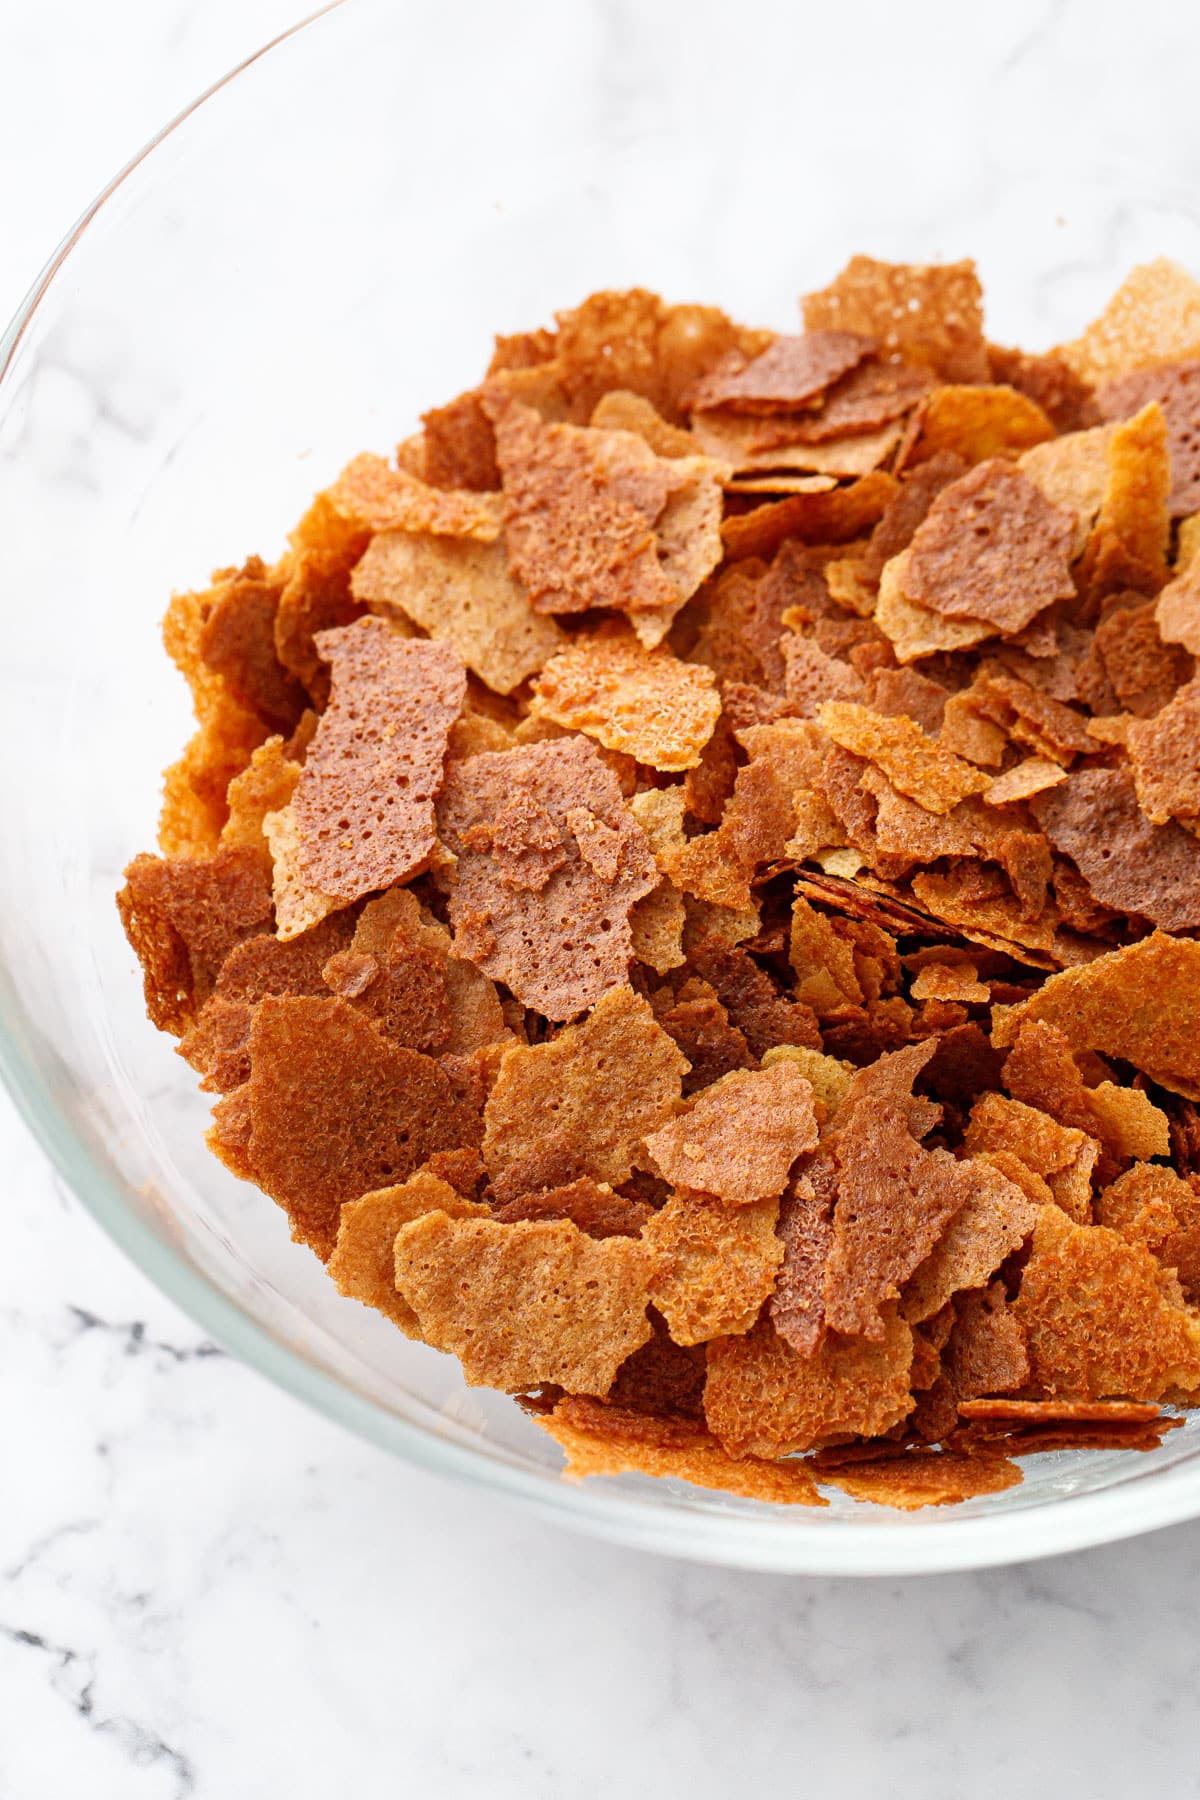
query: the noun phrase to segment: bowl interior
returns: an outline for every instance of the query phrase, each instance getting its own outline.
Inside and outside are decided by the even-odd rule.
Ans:
[[[1200,231],[1187,213],[1156,206],[1155,171],[1145,171],[1145,203],[1114,235],[1098,173],[1055,152],[1055,193],[1048,198],[1035,123],[1006,187],[981,205],[980,166],[945,154],[947,133],[986,145],[1002,108],[972,93],[966,62],[939,116],[905,105],[918,62],[893,8],[871,8],[879,49],[848,104],[842,84],[801,79],[802,68],[843,66],[855,47],[851,20],[777,12],[778,55],[715,46],[717,9],[700,5],[684,31],[673,8],[580,15],[569,33],[552,5],[419,9],[355,0],[291,36],[217,90],[133,168],[77,236],[10,341],[0,386],[0,534],[5,547],[4,733],[0,734],[0,1003],[5,1071],[34,1125],[81,1196],[144,1268],[236,1351],[342,1420],[402,1453],[515,1490],[548,1511],[633,1542],[766,1567],[870,1572],[998,1561],[1116,1535],[1200,1508],[1199,1421],[1147,1456],[1045,1456],[1027,1463],[1024,1487],[953,1511],[905,1518],[843,1501],[820,1514],[784,1511],[635,1477],[570,1490],[558,1481],[559,1451],[504,1398],[464,1387],[455,1366],[338,1294],[270,1201],[225,1173],[203,1146],[209,1106],[187,1068],[145,1020],[136,970],[112,905],[124,863],[153,842],[161,773],[190,731],[187,694],[161,650],[157,627],[169,594],[256,550],[271,559],[312,493],[360,448],[388,452],[426,408],[472,384],[486,362],[492,333],[536,325],[596,287],[647,284],[671,298],[711,300],[756,323],[794,325],[796,294],[827,279],[853,250],[915,260],[975,254],[988,292],[990,335],[1039,347],[1076,329],[1139,256],[1167,251],[1200,268]]]

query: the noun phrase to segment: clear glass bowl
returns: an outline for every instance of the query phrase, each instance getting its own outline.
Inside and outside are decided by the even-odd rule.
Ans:
[[[471,3],[430,9],[351,0],[276,43],[178,120],[110,188],[58,252],[0,346],[0,532],[4,572],[0,755],[0,1063],[23,1111],[62,1173],[114,1239],[221,1343],[298,1396],[398,1455],[518,1498],[553,1519],[648,1549],[786,1572],[899,1573],[1000,1563],[1097,1542],[1200,1513],[1200,1416],[1149,1456],[1059,1455],[1030,1460],[1023,1488],[948,1511],[904,1516],[836,1499],[826,1511],[776,1509],[641,1477],[567,1486],[556,1449],[506,1398],[463,1387],[456,1366],[340,1296],[268,1199],[224,1173],[202,1144],[209,1109],[190,1072],[144,1018],[139,981],[112,902],[124,863],[153,842],[161,772],[189,732],[188,698],[159,646],[158,625],[168,594],[255,550],[272,557],[313,491],[360,448],[388,451],[424,410],[477,378],[494,333],[533,325],[597,287],[648,284],[672,298],[714,300],[751,321],[789,326],[799,291],[825,281],[853,250],[915,260],[974,253],[986,282],[992,336],[1040,346],[1076,329],[1137,257],[1166,250],[1200,267],[1197,226],[1116,143],[1099,164],[1090,139],[1059,135],[1054,108],[1027,107],[1015,150],[1005,80],[978,88],[971,44],[942,46],[940,106],[918,106],[925,56],[902,8],[867,6],[874,55],[860,58],[861,9],[770,8],[769,33],[731,40],[716,5],[598,9]]]

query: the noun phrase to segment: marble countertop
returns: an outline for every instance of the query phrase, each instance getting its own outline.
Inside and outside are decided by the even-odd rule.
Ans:
[[[1065,1800],[1200,1793],[1194,1742],[1200,1721],[1200,1522],[1057,1561],[969,1575],[863,1582],[768,1577],[663,1561],[561,1533],[495,1500],[397,1464],[314,1416],[215,1349],[118,1254],[64,1188],[0,1096],[5,1251],[0,1267],[0,1800],[228,1800],[285,1794],[296,1800],[369,1789],[458,1800],[574,1800],[657,1792],[710,1800],[770,1785],[856,1797],[911,1790],[930,1800],[1017,1795],[1036,1782]],[[243,54],[290,22],[296,0],[11,0],[0,12],[0,313],[8,314],[59,236],[105,178],[169,115]],[[1047,3],[973,9],[920,0],[908,11],[938,30],[979,28],[979,79],[1024,65],[1026,101],[1057,92],[1068,129],[1076,36],[1102,17],[1111,43],[1128,8]],[[1131,23],[1130,71],[1108,68],[1124,134],[1146,132],[1182,172],[1200,161],[1200,113],[1156,102],[1157,69],[1184,66],[1199,29],[1182,10],[1150,0]],[[1125,232],[1128,197],[1112,179],[1112,229]]]

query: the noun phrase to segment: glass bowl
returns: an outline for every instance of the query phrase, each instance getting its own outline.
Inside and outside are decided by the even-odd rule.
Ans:
[[[1042,346],[1078,328],[1138,257],[1164,251],[1200,267],[1196,224],[1120,146],[1069,138],[1053,108],[1031,110],[1014,149],[1003,77],[981,88],[970,44],[943,46],[939,109],[912,104],[925,64],[903,8],[767,8],[758,37],[729,41],[716,5],[564,10],[551,0],[432,8],[350,0],[279,40],[179,118],[108,188],[54,257],[0,346],[0,528],[5,578],[0,750],[0,1064],[26,1117],[69,1184],[137,1264],[227,1348],[329,1416],[402,1457],[521,1500],[548,1518],[648,1549],[778,1571],[894,1574],[1001,1563],[1098,1542],[1200,1513],[1200,1415],[1151,1455],[1051,1455],[1029,1460],[1022,1488],[947,1511],[904,1516],[836,1499],[827,1510],[780,1509],[638,1477],[565,1485],[557,1448],[504,1397],[464,1388],[455,1365],[339,1295],[273,1204],[226,1173],[203,1147],[209,1107],[190,1072],[145,1019],[136,969],[112,903],[125,861],[154,840],[160,773],[189,733],[188,699],[158,640],[167,595],[256,550],[272,558],[312,493],[363,447],[387,452],[427,408],[475,380],[496,332],[530,327],[599,286],[648,285],[675,299],[712,300],[754,323],[793,325],[796,294],[829,278],[853,250],[915,260],[975,254],[986,284],[992,337]]]

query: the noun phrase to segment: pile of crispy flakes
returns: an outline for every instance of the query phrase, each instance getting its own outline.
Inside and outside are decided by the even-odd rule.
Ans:
[[[1016,1456],[1066,1447],[1148,1449],[1200,1393],[1200,478],[1200,285],[1166,260],[1137,269],[1083,336],[1044,356],[988,343],[974,266],[894,267],[859,257],[803,306],[804,334],[780,336],[641,291],[596,294],[549,329],[500,339],[481,384],[429,413],[392,462],[365,453],[315,500],[275,566],[254,559],[170,603],[165,642],[193,690],[199,729],[167,777],[160,855],[135,858],[118,905],[144,972],[148,1009],[217,1099],[210,1142],[223,1163],[275,1199],[342,1290],[461,1362],[467,1381],[511,1392],[566,1451],[570,1475],[646,1471],[769,1501],[822,1505],[821,1486],[904,1509],[992,1494],[1022,1480]]]

